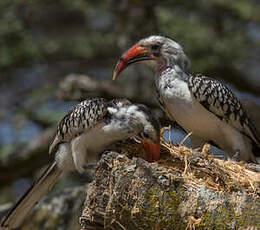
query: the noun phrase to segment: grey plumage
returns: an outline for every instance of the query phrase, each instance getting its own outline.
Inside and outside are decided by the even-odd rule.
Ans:
[[[55,136],[49,148],[49,153],[55,153],[55,160],[17,203],[5,218],[1,224],[1,228],[6,228],[11,229],[19,227],[30,211],[34,206],[56,182],[60,175],[65,171],[76,169],[80,172],[84,172],[84,165],[88,163],[93,164],[98,161],[102,152],[111,145],[118,141],[123,140],[138,135],[144,138],[144,143],[148,142],[148,150],[157,157],[159,156],[159,150],[160,130],[158,120],[154,117],[146,106],[131,104],[127,99],[117,99],[109,101],[101,98],[92,98],[84,101],[77,105],[65,115],[63,119],[59,122]]]

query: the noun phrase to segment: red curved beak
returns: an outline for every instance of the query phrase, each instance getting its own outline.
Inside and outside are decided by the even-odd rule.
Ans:
[[[158,160],[160,155],[160,144],[158,143],[154,143],[150,141],[146,140],[142,140],[142,142],[144,149],[146,153],[146,157],[148,162],[153,162]]]
[[[117,63],[115,69],[114,68],[113,78],[111,79],[115,80],[118,75],[128,66],[131,64],[142,61],[147,60],[151,60],[152,58],[151,54],[150,54],[146,48],[144,48],[138,44],[137,44],[133,46],[123,54]]]

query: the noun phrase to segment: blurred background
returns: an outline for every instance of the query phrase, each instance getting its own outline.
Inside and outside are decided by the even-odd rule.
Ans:
[[[192,1],[168,0],[161,2],[153,0],[124,0],[120,1],[110,0],[99,1],[73,0],[40,0],[0,0],[0,7],[0,170],[0,204],[11,202],[21,195],[51,158],[48,154],[48,147],[54,133],[57,123],[71,106],[84,98],[97,96],[109,98],[118,97],[127,97],[134,102],[140,102],[148,105],[167,123],[156,102],[153,81],[153,74],[150,69],[143,65],[136,65],[127,69],[115,83],[111,81],[113,68],[118,59],[124,51],[140,39],[153,34],[167,35],[178,41],[183,47],[191,62],[190,73],[200,72],[216,78],[228,85],[242,101],[259,131],[260,123],[260,64],[260,2],[256,0],[196,0]],[[58,188],[87,182],[89,178],[75,173],[59,182]],[[176,130],[176,137],[180,134]]]

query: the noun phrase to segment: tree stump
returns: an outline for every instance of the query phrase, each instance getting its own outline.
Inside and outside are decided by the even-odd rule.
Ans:
[[[103,156],[96,171],[94,180],[88,187],[88,192],[80,220],[82,230],[101,229],[157,229],[241,229],[260,229],[260,173],[252,170],[251,166],[241,162],[225,161],[214,158],[207,153],[208,147],[204,145],[203,152],[197,152],[182,146],[178,147],[163,143],[164,147],[168,152],[168,156],[163,156],[158,163],[149,163],[142,159],[134,157],[131,159],[125,155],[111,152]]]

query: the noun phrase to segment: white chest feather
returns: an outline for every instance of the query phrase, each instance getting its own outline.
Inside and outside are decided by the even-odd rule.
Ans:
[[[181,104],[190,103],[192,102],[191,94],[188,88],[187,83],[180,79],[174,78],[176,79],[168,79],[160,81],[159,82],[159,91],[161,95],[165,98],[175,100],[172,102]]]
[[[125,131],[125,127],[120,124],[120,122],[110,122],[108,125],[102,122],[91,129],[77,137],[71,142],[71,146],[73,158],[76,168],[80,172],[82,172],[84,164],[89,163],[94,163],[98,161],[102,152],[106,150],[109,146],[117,141],[128,137],[129,133]]]
[[[219,124],[220,122],[217,118],[203,107],[192,95],[189,89],[186,81],[177,77],[172,73],[160,77],[157,83],[158,90],[160,95],[160,99],[162,100],[168,114],[172,120],[176,120],[187,132],[192,132],[202,136],[206,135],[205,130],[203,127],[207,126],[207,132],[213,132]]]
[[[170,74],[159,78],[157,82],[157,86],[160,97],[160,98],[168,111],[172,117],[176,120],[184,114],[192,112],[193,109],[191,105],[192,105],[193,101],[190,91],[187,84],[184,80],[177,78],[172,77]]]
[[[115,141],[121,138],[116,132],[112,132],[115,130],[108,130],[106,129],[106,125],[103,123],[101,123],[94,127],[87,132],[81,135],[73,140],[72,145],[72,147],[81,149],[82,150],[77,152],[86,152],[87,157],[86,161],[91,161],[92,158],[96,160],[96,155],[97,155],[104,150],[104,149]]]

